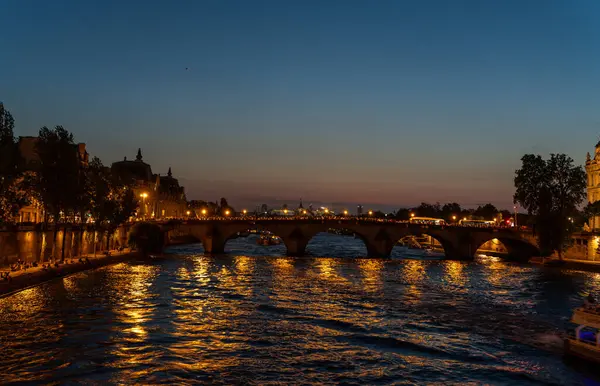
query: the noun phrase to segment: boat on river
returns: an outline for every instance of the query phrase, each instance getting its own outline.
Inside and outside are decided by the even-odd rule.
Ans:
[[[257,244],[263,246],[278,245],[281,243],[281,239],[278,236],[265,234],[267,235],[261,235],[257,240]]]
[[[600,363],[600,307],[595,305],[576,308],[570,321],[577,325],[574,336],[570,336],[565,339],[564,344],[565,355],[596,363]]]

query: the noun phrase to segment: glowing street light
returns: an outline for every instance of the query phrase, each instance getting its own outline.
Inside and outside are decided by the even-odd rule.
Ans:
[[[225,213],[226,216],[229,216],[230,212],[229,210],[226,210]]]
[[[330,212],[329,211],[326,207],[324,210],[324,211],[326,214]]]
[[[189,216],[191,212],[189,210],[186,212],[187,216]]]
[[[206,209],[202,209],[201,211],[202,215],[206,215],[207,211]]]
[[[369,210],[368,213],[369,216],[372,216],[373,215],[373,211],[371,210]]]
[[[303,214],[307,214],[307,211],[305,210],[303,210]]]
[[[149,195],[145,192],[144,192],[140,194],[140,196],[142,199],[143,206],[144,210],[144,218],[146,217],[147,211],[146,209],[145,200],[148,196]]]
[[[286,214],[287,216],[288,210],[286,209],[284,209],[284,214]]]
[[[348,215],[348,211],[346,210],[343,211],[343,212],[346,217]]]
[[[247,210],[246,209],[242,209],[244,210],[242,211],[245,216],[247,214]]]
[[[453,222],[454,221],[456,221],[456,217],[454,214],[452,217]]]
[[[415,217],[415,215],[416,214],[412,213],[411,212],[410,217]]]

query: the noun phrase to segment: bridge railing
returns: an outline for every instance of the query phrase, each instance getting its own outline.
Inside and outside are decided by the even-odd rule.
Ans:
[[[365,217],[343,216],[308,216],[304,215],[296,216],[257,216],[248,214],[239,216],[202,216],[191,218],[190,217],[177,219],[180,221],[189,222],[237,221],[320,221],[340,221],[358,223],[377,223],[400,224],[410,224],[422,226],[441,228],[447,227],[458,228],[474,228],[499,229],[526,230],[526,227],[520,227],[516,228],[502,224],[495,225],[485,224],[466,224],[450,223],[442,225],[438,225],[423,223],[412,223],[407,220],[403,220],[383,218]],[[159,219],[157,222],[161,222]]]

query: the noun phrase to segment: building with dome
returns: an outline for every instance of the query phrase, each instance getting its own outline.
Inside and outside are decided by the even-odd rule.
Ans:
[[[177,218],[182,217],[186,214],[187,204],[184,188],[180,186],[178,180],[172,176],[171,167],[166,176],[161,176],[152,172],[151,166],[143,161],[141,150],[139,148],[135,160],[129,160],[125,157],[123,161],[119,161],[112,164],[111,168],[111,172],[117,175],[127,184],[133,188],[135,196],[139,199],[139,208],[137,213],[137,217],[143,219],[156,219]]]

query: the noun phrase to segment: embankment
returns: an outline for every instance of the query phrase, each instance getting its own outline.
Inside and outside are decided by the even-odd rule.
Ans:
[[[8,296],[13,293],[42,283],[51,280],[87,270],[94,269],[114,264],[131,260],[139,256],[135,253],[125,253],[112,256],[98,256],[93,258],[89,258],[89,262],[84,263],[76,262],[69,264],[63,264],[56,268],[50,268],[45,270],[40,268],[34,268],[24,271],[11,273],[11,281],[0,281],[0,297]]]

